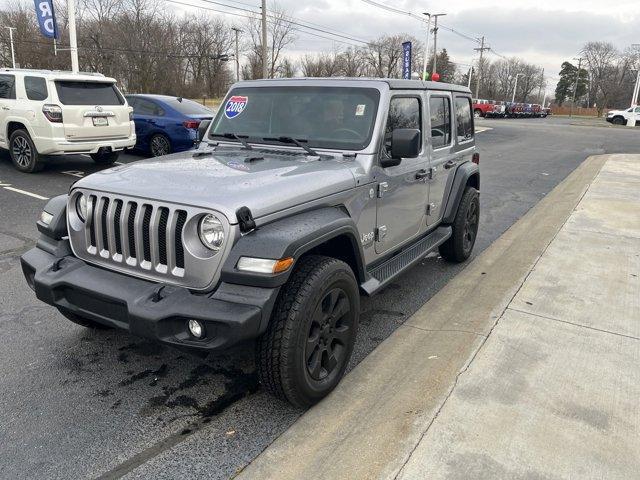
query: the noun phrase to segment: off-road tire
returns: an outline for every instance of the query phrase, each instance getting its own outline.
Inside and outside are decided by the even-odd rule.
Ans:
[[[626,123],[625,118],[621,116],[617,116],[612,119],[611,123],[615,125],[625,125]]]
[[[318,402],[332,391],[343,376],[353,350],[358,327],[360,302],[358,285],[352,270],[346,263],[331,257],[311,255],[300,259],[286,284],[281,289],[266,332],[258,339],[256,350],[256,363],[260,381],[266,390],[275,396],[298,407],[307,408]],[[329,346],[335,345],[334,355],[339,359],[332,370],[312,370],[316,363],[310,360],[315,357],[321,364],[327,357],[322,353],[308,355],[308,348],[313,352],[322,352],[323,345],[322,334],[332,331],[330,327],[316,328],[323,322],[316,322],[317,317],[324,315],[325,305],[337,289],[343,294],[335,304],[344,306],[344,300],[348,301],[349,311],[336,322],[333,328],[334,333],[346,329],[347,334],[342,333],[344,344],[335,340],[329,340]],[[317,379],[312,376],[319,371],[328,372],[326,377]],[[315,331],[318,335],[318,344],[312,348]]]
[[[41,170],[44,166],[42,159],[35,146],[28,132],[23,129],[18,129],[11,133],[9,141],[9,148],[10,156],[15,168],[20,171],[26,173],[35,173]]]
[[[465,191],[460,201],[452,227],[452,234],[450,238],[439,247],[440,254],[445,260],[456,263],[461,263],[468,259],[473,249],[477,235],[479,220],[480,208],[478,191],[472,187],[466,187]],[[475,216],[475,223],[468,223],[472,220],[470,216]],[[467,237],[471,234],[471,238]]]
[[[59,308],[59,312],[65,317],[72,322],[83,327],[91,329],[100,330],[108,330],[113,328],[94,321],[63,310]]]
[[[92,159],[96,164],[104,166],[108,166],[114,164],[119,157],[119,152],[109,151],[111,152],[102,152],[91,154],[90,155]]]
[[[474,112],[474,117],[476,118],[480,118],[484,115],[482,115],[482,111],[479,109],[475,109]]]

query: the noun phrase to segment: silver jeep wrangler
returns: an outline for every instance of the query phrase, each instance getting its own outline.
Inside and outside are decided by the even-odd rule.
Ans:
[[[41,234],[36,246],[21,257],[25,278],[39,299],[54,306],[71,321],[89,328],[114,327],[182,349],[215,352],[248,339],[256,339],[256,364],[264,388],[297,406],[311,406],[329,393],[343,376],[354,346],[360,311],[360,294],[372,295],[436,248],[447,261],[462,262],[471,255],[479,225],[479,156],[475,148],[470,90],[462,86],[414,80],[356,79],[286,79],[235,83],[214,120],[200,131],[200,144],[196,150],[109,168],[79,180],[66,195],[50,199],[36,224]]]

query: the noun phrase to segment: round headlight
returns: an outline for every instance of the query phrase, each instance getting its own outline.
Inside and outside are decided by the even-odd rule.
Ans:
[[[224,240],[224,228],[219,218],[212,214],[208,214],[200,220],[199,231],[199,235],[202,242],[205,246],[215,252],[218,252],[222,247]]]
[[[86,221],[87,215],[87,199],[85,195],[81,194],[77,197],[76,202],[76,210],[78,215],[83,222]]]

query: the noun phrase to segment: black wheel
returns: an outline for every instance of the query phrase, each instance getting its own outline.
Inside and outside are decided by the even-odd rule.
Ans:
[[[83,327],[98,330],[108,330],[113,328],[94,321],[63,310],[59,308],[59,312],[65,317],[72,322]]]
[[[620,116],[617,116],[612,119],[612,123],[616,125],[624,125],[626,122],[624,118]]]
[[[474,116],[475,118],[479,118],[482,117],[482,111],[479,109],[475,109],[474,112]]]
[[[343,376],[353,350],[359,321],[359,292],[357,282],[351,269],[346,263],[333,258],[313,255],[300,259],[287,284],[282,287],[267,330],[259,340],[256,349],[256,360],[260,381],[270,393],[299,407],[306,408],[318,402],[332,391]]]
[[[166,155],[171,153],[171,144],[169,138],[162,134],[156,134],[151,137],[149,144],[150,154],[155,157]]]
[[[29,173],[34,173],[42,170],[44,165],[30,137],[29,133],[25,130],[20,129],[15,131],[10,135],[9,146],[10,155],[15,168],[22,172]]]
[[[479,223],[480,208],[478,191],[472,187],[467,187],[460,202],[452,227],[452,236],[438,248],[441,255],[445,260],[458,263],[464,261],[469,258],[476,240]]]
[[[119,152],[109,151],[104,152],[100,152],[96,153],[90,155],[92,159],[96,164],[106,166],[111,165],[115,163],[119,157]]]

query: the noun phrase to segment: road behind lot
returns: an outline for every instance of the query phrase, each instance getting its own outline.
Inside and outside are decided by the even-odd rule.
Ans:
[[[46,201],[1,187],[7,185],[45,198],[66,192],[77,176],[97,170],[89,159],[59,160],[38,175],[24,175],[14,171],[5,155],[0,158],[0,293],[0,363],[4,369],[0,381],[0,469],[7,478],[77,478],[96,477],[161,478],[195,476],[225,479],[252,459],[297,419],[301,412],[264,394],[257,385],[250,348],[240,349],[220,357],[202,360],[116,332],[88,332],[67,321],[53,309],[37,302],[21,277],[19,255],[34,244],[36,236],[34,220]],[[483,250],[591,154],[640,152],[640,132],[631,129],[573,126],[568,118],[480,121],[479,126],[492,128],[478,135],[482,174],[482,214],[476,254]],[[352,366],[361,360],[464,267],[448,265],[433,256],[396,281],[379,296],[363,301],[360,331]],[[139,158],[126,155],[121,159],[125,163]]]

